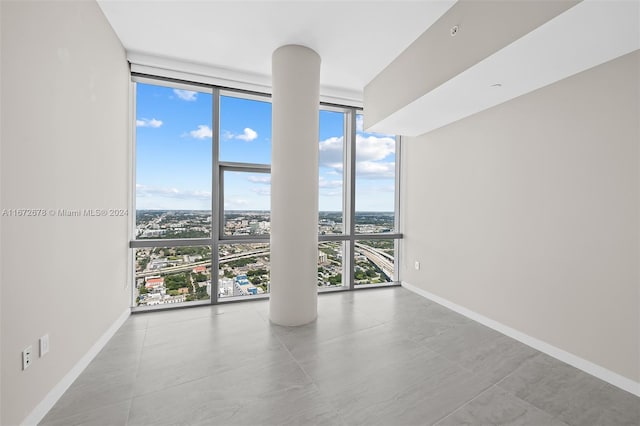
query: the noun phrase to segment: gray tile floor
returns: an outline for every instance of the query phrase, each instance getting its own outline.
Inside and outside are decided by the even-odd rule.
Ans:
[[[44,418],[42,425],[489,425],[640,425],[640,399],[399,287],[323,295],[319,296],[319,317],[316,323],[296,328],[277,327],[268,322],[268,301],[263,301],[133,315]]]

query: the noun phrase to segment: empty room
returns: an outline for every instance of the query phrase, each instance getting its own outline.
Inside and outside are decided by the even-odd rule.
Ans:
[[[640,424],[640,0],[601,0],[199,0],[0,0],[0,425],[384,425],[452,425],[611,426]]]

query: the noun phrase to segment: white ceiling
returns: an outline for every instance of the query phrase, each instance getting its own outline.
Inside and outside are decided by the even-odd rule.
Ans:
[[[640,5],[639,1],[585,0],[461,73],[372,126],[369,130],[411,136],[420,135],[553,83],[631,52],[640,49]]]
[[[279,46],[299,43],[313,49],[321,56],[321,100],[361,106],[363,88],[417,38],[453,6],[456,0],[255,0],[251,1],[239,0],[96,0],[126,49],[129,60],[141,72],[151,71],[162,75],[188,79],[197,75],[197,80],[225,86],[270,92],[271,55]],[[639,0],[585,0],[572,8],[465,71],[374,125],[370,130],[407,135],[422,134],[640,48]],[[490,87],[501,82],[501,88]]]
[[[173,68],[179,71],[223,76],[227,79],[268,86],[270,81],[272,52],[284,44],[298,44],[313,48],[321,57],[321,91],[340,98],[361,101],[363,88],[400,53],[454,4],[455,0],[372,1],[368,0],[342,1],[321,0],[273,1],[220,1],[216,0],[182,1],[150,0],[146,1],[98,0],[100,6],[127,51],[130,61],[138,64]]]

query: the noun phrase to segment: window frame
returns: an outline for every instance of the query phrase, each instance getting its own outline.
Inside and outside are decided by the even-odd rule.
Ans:
[[[255,173],[271,173],[271,165],[266,164],[220,161],[220,96],[226,96],[271,103],[270,94],[186,81],[131,72],[131,135],[132,139],[130,211],[135,212],[131,216],[130,242],[131,304],[132,311],[162,310],[269,298],[269,294],[218,298],[219,249],[222,244],[270,243],[270,234],[242,236],[224,236],[224,171],[233,171]],[[144,239],[135,239],[136,221],[136,109],[136,83],[148,84],[212,94],[212,147],[211,234],[209,238]],[[400,285],[399,269],[401,229],[400,210],[401,182],[401,136],[395,136],[394,232],[371,234],[355,233],[356,159],[356,116],[363,113],[362,108],[320,102],[319,109],[344,113],[342,208],[343,229],[341,234],[318,235],[318,244],[325,242],[343,242],[342,265],[342,286],[317,288],[319,293],[356,290]],[[134,253],[136,248],[193,246],[211,246],[211,294],[209,300],[152,306],[135,306],[136,283]],[[394,239],[394,281],[379,284],[355,285],[355,241]]]
[[[399,274],[399,263],[398,259],[399,241],[404,236],[399,232],[400,226],[400,160],[401,138],[396,136],[395,141],[394,218],[394,232],[379,233],[373,234],[356,233],[355,226],[356,168],[356,153],[357,115],[362,114],[362,109],[354,107],[338,107],[345,113],[344,144],[343,200],[343,234],[319,235],[319,242],[345,241],[343,257],[343,288],[321,288],[318,292],[353,290],[400,285]],[[394,274],[393,281],[386,283],[359,285],[355,286],[355,242],[363,240],[379,240],[382,239],[394,239]],[[320,109],[327,108],[321,103]],[[330,106],[332,108],[336,108],[335,104]]]

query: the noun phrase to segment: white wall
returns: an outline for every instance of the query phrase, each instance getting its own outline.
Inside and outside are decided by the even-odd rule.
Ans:
[[[124,50],[94,0],[66,2],[1,1],[2,51],[1,199],[1,209],[127,209],[129,182],[128,102],[129,76]],[[53,217],[49,214],[45,217],[1,217],[1,242],[3,250],[1,259],[2,301],[1,328],[2,426],[22,422],[123,313],[129,305],[127,250],[129,220],[125,217]],[[35,356],[32,367],[21,372],[21,350],[29,345],[33,345]],[[44,358],[37,358],[38,337],[49,333],[51,350]]]
[[[2,367],[2,352],[1,347],[3,340],[2,328],[0,325],[0,423],[2,423],[3,414],[2,405],[2,375],[1,365]],[[3,283],[1,269],[0,271],[0,321],[2,321],[2,291]],[[3,234],[2,229],[2,222],[0,218],[0,269],[2,266],[1,259],[3,259],[2,244],[2,240],[1,235]],[[3,34],[2,23],[2,6],[0,3],[0,48],[2,45]],[[0,173],[0,213],[3,207],[2,198],[2,173]],[[0,100],[2,97],[2,68],[0,65]],[[0,102],[0,129],[3,129],[2,120],[2,102]],[[2,136],[0,131],[0,167],[2,164],[2,151],[1,146],[2,140]],[[1,52],[0,57],[1,59]]]
[[[633,381],[640,382],[640,253],[639,98],[640,55],[638,51],[419,137],[407,139],[403,147],[402,206],[402,280],[472,311],[568,352]],[[415,259],[422,263],[419,272],[413,268]]]

